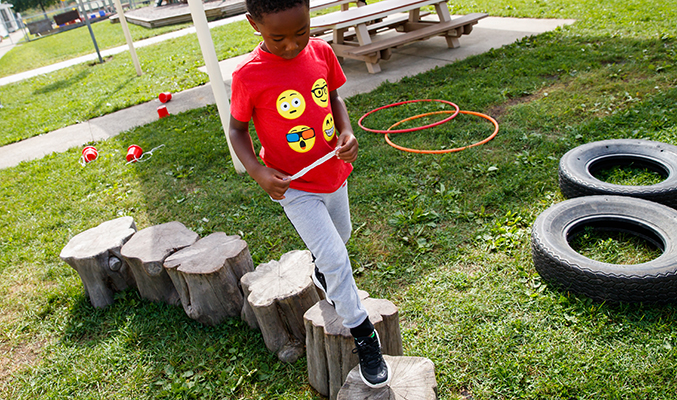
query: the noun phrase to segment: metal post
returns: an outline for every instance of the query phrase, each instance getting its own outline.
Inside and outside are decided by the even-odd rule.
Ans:
[[[24,37],[28,43],[29,42],[31,41],[25,24],[22,18],[20,13],[17,13],[18,19],[19,20],[21,29],[24,34]]]
[[[83,15],[84,13],[85,22],[88,28],[91,37],[100,62],[101,63],[103,63],[103,60],[99,50],[99,48],[94,35],[87,13],[84,8],[84,6],[81,2],[80,0],[77,0],[77,5],[81,8]]]
[[[229,131],[230,107],[227,93],[224,81],[218,64],[218,60],[209,28],[203,5],[201,0],[188,0],[189,6],[203,56],[205,62],[220,118],[228,144],[229,150],[236,172],[242,174],[246,172],[244,166],[238,158],[234,151],[230,140]]]

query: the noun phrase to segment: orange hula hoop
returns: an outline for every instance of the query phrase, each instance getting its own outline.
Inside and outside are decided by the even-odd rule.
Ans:
[[[491,135],[481,141],[462,147],[450,149],[438,150],[421,150],[408,148],[397,145],[390,140],[389,134],[395,132],[385,133],[385,141],[391,146],[402,151],[420,154],[442,154],[462,151],[466,149],[484,144],[493,139],[497,134],[499,130],[499,125],[495,119],[488,115],[477,112],[460,110],[460,113],[482,117],[492,122],[495,128]],[[390,126],[387,131],[389,131],[393,128],[405,122],[431,115],[453,113],[456,111],[448,110],[443,110],[416,115],[402,120]]]

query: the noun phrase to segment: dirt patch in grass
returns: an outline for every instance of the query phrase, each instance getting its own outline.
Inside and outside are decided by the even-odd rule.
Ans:
[[[531,95],[509,99],[507,102],[488,108],[487,114],[493,117],[500,123],[502,118],[512,106],[530,102],[542,97],[542,95],[540,92]]]
[[[32,342],[15,344],[5,343],[0,344],[0,383],[4,383],[16,371],[25,367],[34,365],[39,361],[42,350],[46,343],[43,339]]]

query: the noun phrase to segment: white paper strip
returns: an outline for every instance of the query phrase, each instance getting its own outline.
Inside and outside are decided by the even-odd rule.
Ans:
[[[291,175],[290,180],[294,180],[301,177],[314,168],[318,166],[327,161],[333,157],[337,156],[337,153],[340,147],[334,150],[333,150],[321,158],[317,160],[310,165],[304,168],[292,176]]]

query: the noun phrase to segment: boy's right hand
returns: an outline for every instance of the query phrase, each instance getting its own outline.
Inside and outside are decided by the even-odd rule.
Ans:
[[[281,200],[285,198],[284,194],[287,190],[291,182],[288,175],[271,168],[262,165],[261,168],[257,168],[255,172],[252,174],[252,178],[260,185],[273,200]]]

